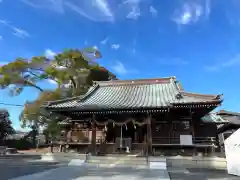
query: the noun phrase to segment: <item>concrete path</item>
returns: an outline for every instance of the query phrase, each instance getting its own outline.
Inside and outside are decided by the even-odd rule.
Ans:
[[[240,177],[230,175],[229,176],[225,170],[218,170],[202,168],[168,168],[169,175],[171,180],[239,180],[240,178]]]
[[[10,180],[43,180],[41,179],[48,180],[104,180],[122,180],[126,179],[131,180],[170,180],[169,176],[167,171],[152,170],[146,169],[140,169],[126,168],[120,167],[122,168],[112,167],[105,168],[101,167],[87,166],[82,165],[84,166],[70,166],[60,167],[56,169],[53,169],[42,172],[16,178]]]

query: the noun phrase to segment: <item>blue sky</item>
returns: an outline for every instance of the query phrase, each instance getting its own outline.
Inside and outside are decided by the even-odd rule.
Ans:
[[[151,0],[83,0],[79,1],[73,0],[0,0],[0,58],[2,64],[13,60],[17,57],[28,57],[44,54],[50,56],[66,48],[78,48],[95,46],[102,52],[103,58],[98,62],[117,74],[120,79],[148,78],[157,77],[175,76],[182,81],[185,90],[199,93],[224,94],[224,102],[221,108],[233,111],[240,111],[239,102],[240,98],[239,89],[240,45],[240,1],[236,0],[173,0],[169,1]],[[5,90],[1,92],[1,102],[7,103],[22,104],[27,100],[32,100],[36,98],[39,92],[29,87],[19,96],[10,98]],[[20,129],[18,116],[22,109],[20,107],[0,106],[8,109],[15,127]],[[54,88],[54,85],[43,81],[42,88]]]

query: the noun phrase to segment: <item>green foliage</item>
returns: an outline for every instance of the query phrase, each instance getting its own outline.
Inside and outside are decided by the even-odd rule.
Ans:
[[[12,125],[12,123],[9,119],[9,115],[8,111],[5,110],[1,110],[0,115],[0,140],[2,143],[2,140],[6,138],[9,134],[13,134],[15,131]]]
[[[60,130],[56,122],[64,117],[47,112],[39,107],[46,101],[52,101],[68,97],[76,96],[84,94],[88,89],[92,85],[93,81],[106,81],[112,79],[116,79],[116,76],[105,68],[98,65],[96,60],[102,57],[101,53],[97,50],[93,48],[86,48],[81,50],[77,49],[68,49],[56,55],[51,60],[43,56],[35,56],[30,59],[18,58],[10,63],[0,67],[0,89],[8,89],[11,95],[18,95],[23,91],[25,87],[32,87],[40,91],[40,95],[35,101],[27,102],[19,118],[22,126],[25,127],[33,124],[38,125],[45,125],[46,129],[45,133],[54,134]],[[57,88],[53,91],[46,90],[39,86],[39,82],[44,80],[52,80],[56,82]],[[62,88],[68,84],[72,84],[67,88]]]

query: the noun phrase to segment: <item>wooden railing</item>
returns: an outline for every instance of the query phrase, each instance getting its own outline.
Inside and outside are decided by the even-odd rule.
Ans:
[[[180,138],[176,138],[162,137],[153,137],[152,139],[152,143],[155,144],[180,144]],[[214,137],[193,137],[192,141],[194,145],[195,144],[202,144],[206,145],[215,144],[216,142],[216,138]]]

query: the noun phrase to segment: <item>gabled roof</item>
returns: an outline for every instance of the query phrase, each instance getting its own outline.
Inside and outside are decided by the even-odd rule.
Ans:
[[[209,113],[200,119],[202,120],[202,121],[206,123],[215,123],[219,124],[228,123],[229,121],[223,118],[219,115],[216,113]]]
[[[207,95],[192,93],[184,92],[182,87],[175,77],[169,77],[165,78],[148,79],[128,80],[119,80],[105,81],[103,82],[99,81],[94,83],[94,84],[84,96],[67,99],[59,101],[48,102],[44,107],[55,109],[60,109],[64,108],[73,109],[77,109],[80,111],[92,111],[113,110],[136,109],[142,109],[146,108],[151,109],[174,107],[194,105],[199,106],[210,106],[208,105],[218,106],[222,101],[221,97],[217,95]]]
[[[230,124],[240,125],[240,113],[236,112],[234,112],[223,110],[219,110],[221,111],[217,112],[217,114],[227,121],[228,121],[229,125]]]

